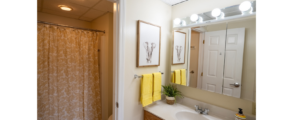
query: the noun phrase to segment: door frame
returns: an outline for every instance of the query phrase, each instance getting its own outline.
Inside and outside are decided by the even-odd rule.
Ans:
[[[191,37],[191,28],[188,28],[188,33],[186,41],[187,40],[188,41],[187,46],[187,52],[184,54],[187,54],[187,63],[186,76],[187,80],[186,83],[187,81],[186,86],[188,86],[190,85],[190,54],[191,50],[190,52],[191,48],[191,39],[190,41]]]
[[[198,63],[198,70],[197,75],[198,73],[197,78],[197,87],[198,89],[202,89],[202,82],[203,76],[201,76],[201,75],[203,71],[203,64],[204,54],[203,56],[204,52],[203,54],[204,50],[204,47],[203,40],[205,40],[205,31],[201,30],[191,29],[191,30],[199,33],[200,34],[199,37],[199,48]]]
[[[125,0],[107,0],[113,2],[114,2],[113,21],[113,104],[113,115],[112,113],[113,120],[124,120],[124,38],[125,18]]]
[[[198,61],[199,65],[198,63],[198,68],[197,83],[197,88],[202,89],[202,82],[203,76],[200,75],[203,73],[203,64],[204,60],[203,62],[204,56],[204,47],[203,40],[205,40],[204,36],[205,34],[205,32],[200,32],[199,45],[199,55],[198,59],[199,57]]]

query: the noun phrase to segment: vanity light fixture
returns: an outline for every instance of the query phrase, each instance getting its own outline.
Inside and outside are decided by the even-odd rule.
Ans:
[[[180,25],[181,23],[181,19],[179,18],[175,18],[174,21],[175,26],[176,25]]]
[[[217,17],[221,15],[221,10],[218,8],[216,8],[212,10],[211,14],[213,17]]]
[[[224,13],[220,10],[222,9],[216,8],[212,10],[211,15],[217,19],[224,18]]]
[[[193,14],[190,16],[190,20],[193,22],[199,23],[203,22],[203,18],[196,14]]]
[[[250,13],[251,15],[253,8],[252,7],[252,3],[249,1],[246,1],[242,2],[239,6],[239,8],[243,15],[244,14],[249,14]]]
[[[190,20],[193,22],[197,21],[199,17],[197,14],[193,14],[190,16]]]
[[[72,11],[72,8],[65,5],[58,5],[59,8],[65,11]]]
[[[174,20],[174,24],[180,26],[186,26],[186,21],[184,20],[179,19],[181,18],[175,18]]]
[[[239,9],[242,11],[246,11],[252,8],[251,2],[249,1],[245,1],[243,2],[239,5]]]
[[[186,26],[186,21],[184,20],[182,20],[181,23],[182,26]]]

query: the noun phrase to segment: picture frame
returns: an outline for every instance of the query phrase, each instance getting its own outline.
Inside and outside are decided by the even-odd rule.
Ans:
[[[161,41],[161,26],[155,25],[151,23],[140,20],[138,20],[137,31],[137,67],[142,67],[159,66],[160,64],[160,59]]]
[[[172,65],[183,64],[185,64],[185,60],[186,46],[186,34],[185,32],[177,31],[173,31],[173,36],[174,40],[173,38],[172,49]]]

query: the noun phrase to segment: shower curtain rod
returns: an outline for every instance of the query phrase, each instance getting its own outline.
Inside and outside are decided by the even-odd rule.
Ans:
[[[87,30],[99,32],[101,32],[105,33],[105,31],[93,29],[81,28],[71,26],[58,24],[52,23],[41,21],[37,21],[38,23],[42,23],[47,24],[59,26],[73,28],[78,29]]]

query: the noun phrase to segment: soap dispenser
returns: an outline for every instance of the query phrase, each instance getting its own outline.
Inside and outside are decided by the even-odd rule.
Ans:
[[[242,109],[240,108],[239,107],[239,111],[240,112],[236,113],[235,118],[235,120],[246,120],[246,117],[243,113]]]

